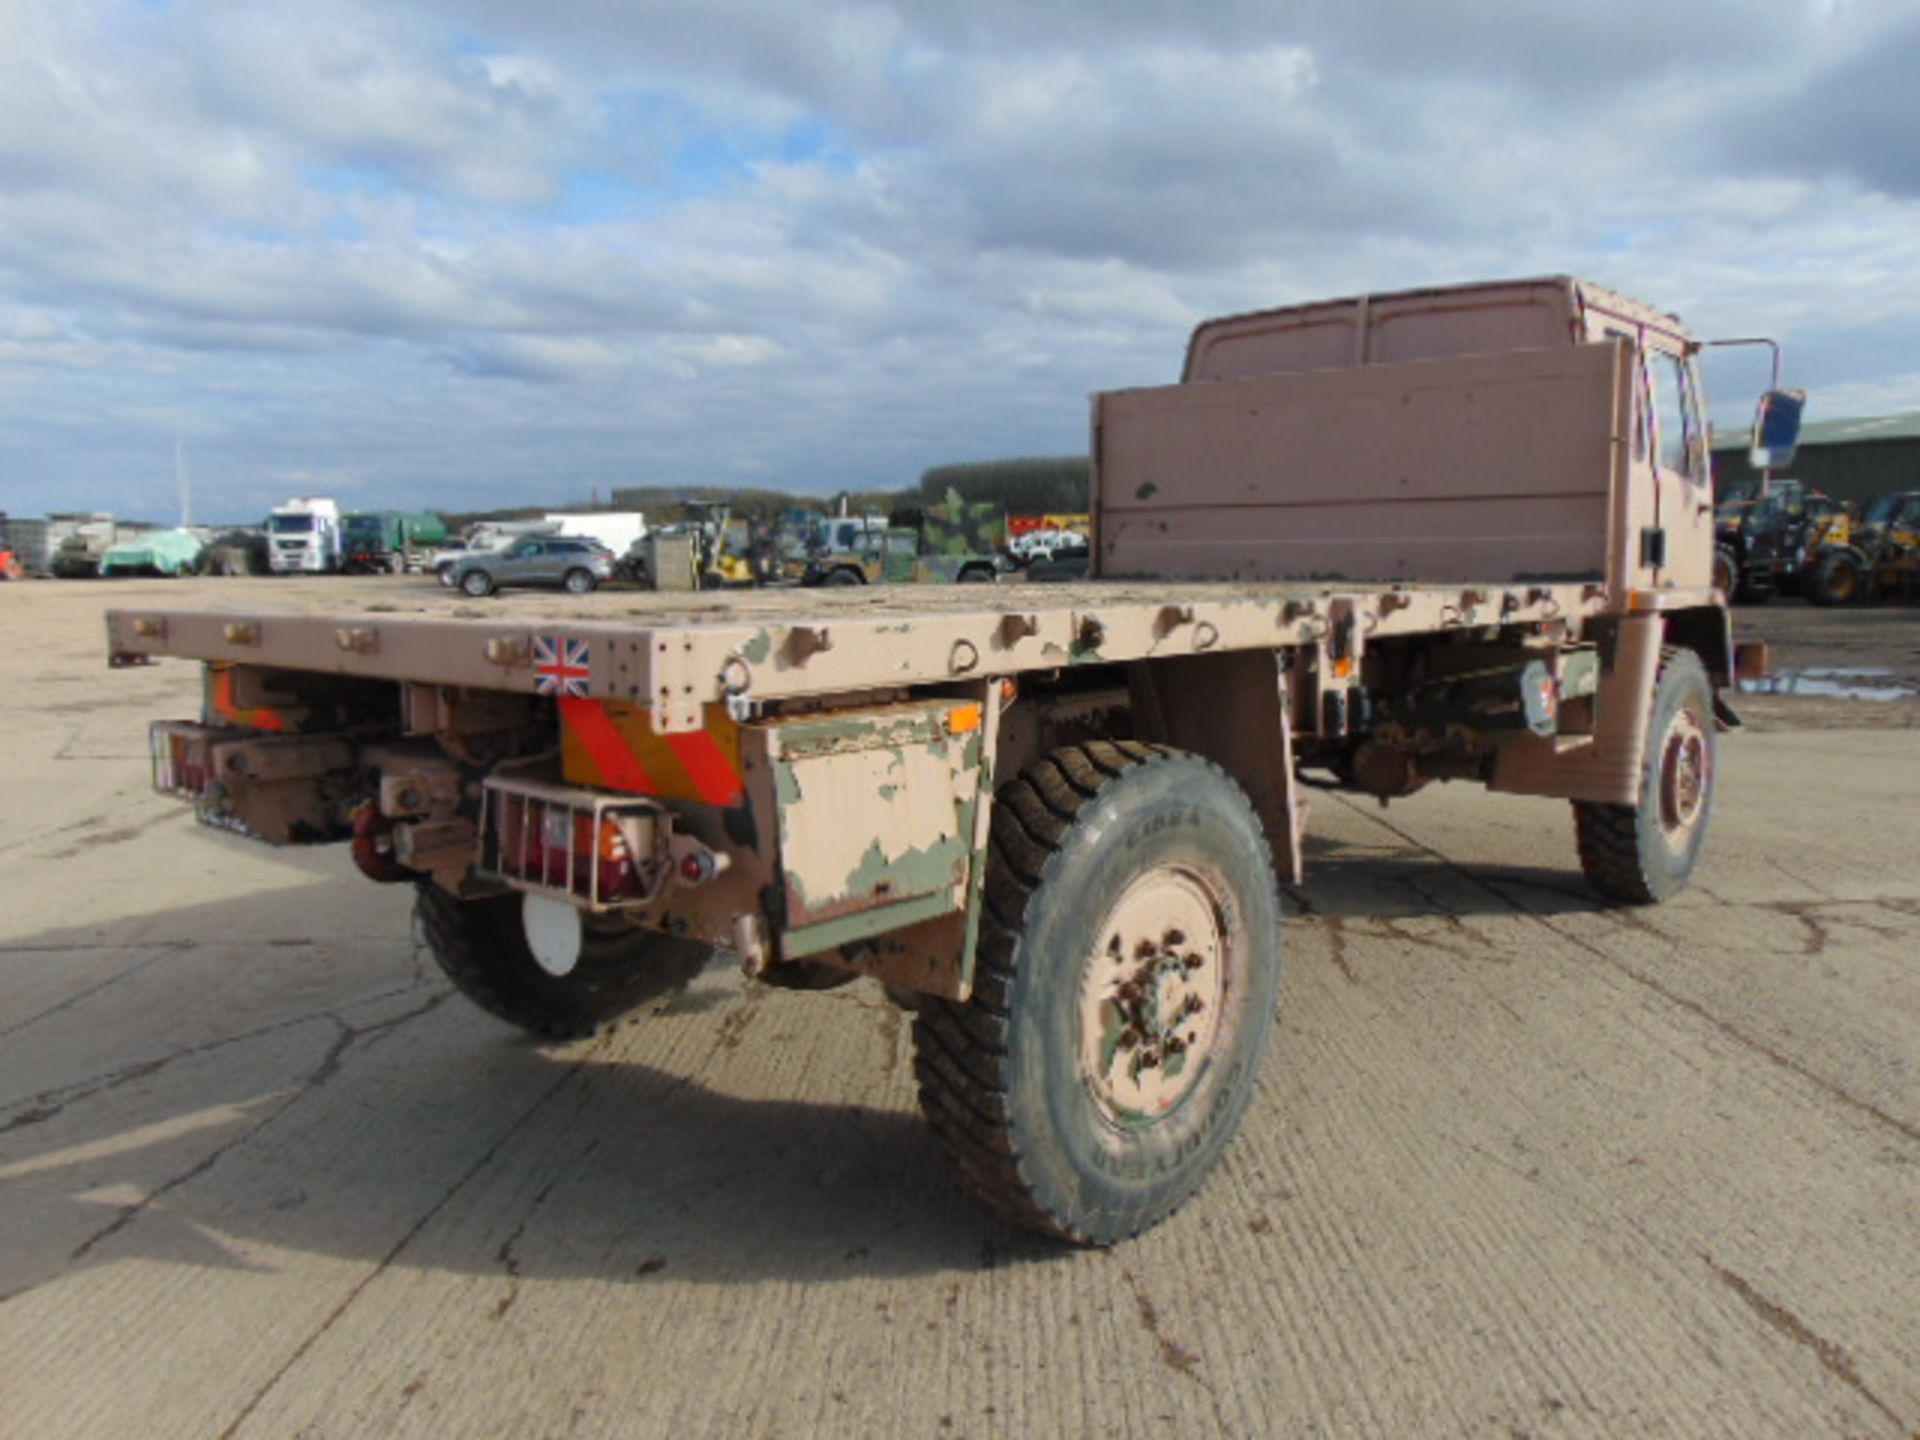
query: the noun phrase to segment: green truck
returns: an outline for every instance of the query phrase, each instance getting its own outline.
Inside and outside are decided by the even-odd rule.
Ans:
[[[342,552],[340,566],[342,573],[399,573],[421,570],[424,551],[445,541],[449,532],[442,517],[430,512],[388,511],[348,513],[342,523]]]

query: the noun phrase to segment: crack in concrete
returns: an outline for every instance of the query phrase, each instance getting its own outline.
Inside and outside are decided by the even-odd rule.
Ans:
[[[571,1165],[557,1168],[552,1177],[533,1196],[528,1206],[495,1253],[504,1270],[508,1281],[508,1291],[495,1306],[490,1318],[496,1321],[502,1319],[518,1300],[521,1266],[516,1247],[533,1219],[566,1174],[586,1159],[599,1146],[598,1138],[589,1141]]]
[[[0,1105],[0,1110],[25,1106],[27,1110],[0,1124],[0,1135],[46,1122],[70,1106],[145,1078],[182,1060],[192,1059],[322,1019],[342,1023],[332,1010],[309,1011],[200,1045],[87,1078]],[[420,988],[415,983],[369,994],[352,1002],[356,1005],[373,1004]],[[453,992],[447,990],[440,999],[450,998]]]
[[[32,1025],[71,1008],[166,959],[182,947],[173,946],[156,947],[156,952],[93,984],[70,994],[45,1009],[24,1018],[0,1030],[0,1040],[11,1036]],[[148,947],[131,947],[141,950]]]
[[[108,830],[93,830],[65,848],[49,852],[44,858],[55,861],[73,859],[93,849],[124,843],[140,838],[144,833],[161,823],[172,819],[179,813],[175,809],[166,809]]]
[[[738,1002],[722,1016],[716,1028],[714,1040],[701,1060],[688,1072],[674,1079],[663,1093],[671,1096],[702,1080],[722,1052],[738,1048],[772,987],[757,983],[750,983],[740,992]]]
[[[1346,927],[1343,917],[1329,915],[1322,918],[1322,924],[1329,943],[1329,957],[1331,962],[1351,985],[1358,986],[1362,983],[1349,960]]]
[[[142,787],[136,791],[115,791],[106,799],[117,800],[129,808],[143,804],[153,812],[137,822],[140,829],[144,830],[172,816],[185,813],[178,803]],[[96,830],[106,822],[99,814],[90,816],[0,844],[0,854],[9,854],[79,832]],[[95,842],[90,839],[83,841],[79,849],[59,852],[46,858],[67,858]]]
[[[604,1039],[570,1065],[528,1105],[500,1135],[415,1220],[372,1268],[351,1287],[319,1324],[258,1387],[219,1435],[218,1440],[232,1440],[265,1400],[410,1245],[475,1178],[481,1174],[532,1119],[561,1089],[580,1075],[605,1047]]]
[[[1736,1042],[1839,1102],[1887,1126],[1908,1139],[1920,1144],[1920,1125],[1909,1122],[1856,1095],[1764,1041],[1751,1036],[1696,1001],[1682,995],[1607,951],[1604,947],[1555,924],[1554,917],[1532,913],[1501,892],[1495,884],[1378,815],[1368,815],[1376,823],[1502,902],[1516,915],[1528,919],[1570,943]],[[1637,928],[1659,936],[1668,945],[1673,938],[1647,924],[1643,917],[1627,910],[1596,907],[1585,914],[1603,916],[1627,928]],[[1783,905],[1829,903],[1817,902],[1762,902],[1751,908],[1775,909]],[[1356,814],[1368,814],[1355,806]]]
[[[1784,1306],[1764,1294],[1741,1275],[1715,1262],[1712,1257],[1703,1253],[1701,1258],[1727,1286],[1774,1330],[1813,1353],[1823,1369],[1845,1384],[1897,1426],[1905,1426],[1902,1418],[1866,1385],[1844,1347],[1819,1335]]]
[[[135,1202],[122,1208],[113,1220],[83,1240],[68,1255],[68,1264],[78,1262],[94,1249],[132,1224],[160,1199],[208,1172],[227,1154],[250,1139],[328,1083],[338,1073],[345,1053],[357,1042],[366,1040],[369,1047],[401,1026],[434,1010],[448,998],[444,993],[411,1010],[366,1027],[355,1028],[330,1011],[323,1016],[339,1027],[339,1033],[302,1084],[253,1124],[223,1142],[183,1172],[171,1177]]]
[[[1905,1120],[1856,1095],[1770,1044],[1751,1036],[1696,1001],[1682,995],[1586,939],[1568,933],[1542,918],[1547,928],[1680,1009],[1690,1013],[1720,1033],[1843,1104],[1857,1110],[1920,1144],[1920,1126]]]
[[[1141,1326],[1155,1346],[1162,1364],[1199,1386],[1209,1396],[1216,1423],[1216,1434],[1227,1435],[1231,1433],[1222,1410],[1221,1397],[1212,1383],[1200,1371],[1201,1357],[1168,1336],[1163,1329],[1158,1309],[1137,1275],[1123,1265],[1120,1274],[1131,1295]]]

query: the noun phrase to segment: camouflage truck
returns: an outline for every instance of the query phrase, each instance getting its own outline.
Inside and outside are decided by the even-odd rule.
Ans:
[[[479,617],[432,597],[410,609],[117,609],[108,616],[112,665],[176,656],[205,662],[203,713],[151,727],[153,782],[217,827],[276,844],[344,840],[369,879],[413,885],[420,928],[451,984],[498,1017],[545,1037],[581,1036],[631,1010],[666,977],[725,950],[759,983],[808,989],[869,976],[912,1013],[920,1107],[974,1192],[1018,1223],[1074,1243],[1111,1244],[1159,1222],[1196,1191],[1234,1135],[1267,1053],[1281,975],[1281,880],[1301,881],[1307,768],[1387,802],[1446,779],[1569,802],[1578,864],[1600,895],[1630,905],[1673,897],[1699,865],[1713,813],[1728,689],[1759,657],[1733,641],[1724,597],[1713,588],[1714,532],[1696,344],[1672,315],[1565,277],[1383,295],[1228,317],[1197,327],[1180,384],[1099,395],[1094,405],[1094,577],[1055,586],[558,597]]]
[[[801,580],[806,585],[991,583],[998,574],[997,555],[1006,543],[1007,525],[1004,510],[993,504],[963,501],[951,490],[944,504],[897,513],[884,530],[874,527],[860,529],[851,547],[813,556]]]

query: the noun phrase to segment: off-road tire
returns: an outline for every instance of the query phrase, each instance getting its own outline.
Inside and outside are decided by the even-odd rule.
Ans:
[[[644,930],[597,936],[590,931],[575,969],[562,978],[550,974],[536,963],[524,937],[517,894],[462,901],[437,885],[423,884],[416,890],[415,921],[439,967],[462,994],[494,1016],[543,1038],[564,1040],[584,1037],[642,1006],[684,987],[705,965],[713,952],[698,942]]]
[[[596,582],[592,573],[586,569],[576,568],[565,572],[562,583],[566,592],[573,595],[585,595],[591,593],[596,587]]]
[[[458,588],[465,594],[473,598],[483,598],[491,594],[495,588],[492,578],[483,570],[474,570],[466,573],[458,582]]]
[[[1866,571],[1860,557],[1848,551],[1840,550],[1822,557],[1812,568],[1806,582],[1806,594],[1810,603],[1821,607],[1852,604],[1864,598],[1866,586]]]
[[[1700,858],[1710,826],[1717,778],[1717,743],[1711,683],[1698,656],[1688,649],[1664,650],[1654,689],[1638,802],[1634,806],[1573,801],[1578,850],[1583,873],[1594,888],[1607,898],[1633,905],[1663,902],[1685,889]],[[1673,793],[1681,778],[1675,767],[1694,763],[1686,758],[1689,753],[1698,757],[1698,787],[1689,804]],[[1675,825],[1676,810],[1690,817],[1684,825]]]
[[[851,586],[865,583],[858,573],[848,567],[836,567],[827,573],[821,583],[828,586]]]
[[[1732,601],[1740,583],[1739,566],[1733,552],[1724,546],[1716,550],[1712,572],[1712,585]]]
[[[984,583],[993,583],[996,575],[992,569],[982,566],[970,566],[960,571],[957,577],[957,583],[965,584]]]
[[[1107,1245],[1136,1235],[1167,1217],[1194,1193],[1222,1156],[1254,1091],[1272,1028],[1280,969],[1280,905],[1272,860],[1261,825],[1241,789],[1218,768],[1193,755],[1133,742],[1098,741],[1057,750],[999,789],[996,796],[972,1001],[926,1000],[913,1021],[921,1108],[970,1188],[990,1206],[1026,1228],[1078,1244]],[[1161,1114],[1117,1121],[1099,1090],[1112,1084],[1113,1056],[1100,1041],[1107,1077],[1085,1060],[1084,1006],[1126,966],[1100,939],[1142,884],[1189,870],[1206,873],[1219,929],[1217,1017],[1184,1088]],[[1102,979],[1109,960],[1122,968]]]

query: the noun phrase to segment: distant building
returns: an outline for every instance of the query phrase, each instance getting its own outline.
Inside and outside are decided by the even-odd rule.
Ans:
[[[1861,503],[1883,493],[1920,488],[1920,410],[1884,416],[1811,422],[1804,425],[1795,463],[1782,473],[1841,500]],[[1743,432],[1732,445],[1724,443],[1731,437],[1724,431],[1716,432],[1712,463],[1716,495],[1758,474],[1748,464],[1747,437]]]

